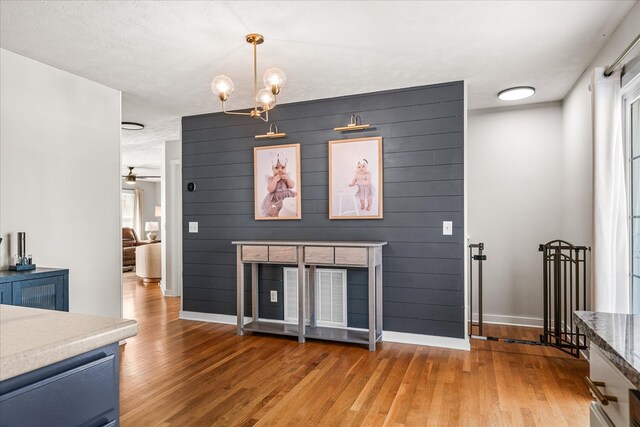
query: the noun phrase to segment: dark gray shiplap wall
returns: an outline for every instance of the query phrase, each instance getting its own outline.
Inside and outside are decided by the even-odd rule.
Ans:
[[[253,136],[266,132],[268,125],[256,120],[219,113],[182,118],[183,161],[184,311],[235,315],[235,247],[230,244],[234,239],[383,240],[389,243],[384,249],[384,330],[462,338],[464,334],[463,245],[463,188],[464,94],[463,81],[444,84],[280,105],[271,113],[271,119],[289,136],[284,139],[258,142]],[[328,220],[328,140],[382,135],[384,164],[384,220]],[[253,210],[253,146],[301,143],[302,221],[255,221]],[[366,276],[364,270],[350,269],[348,273],[348,325],[366,328]],[[269,302],[269,290],[278,290],[282,302],[282,269],[274,266],[260,266],[261,317],[283,318],[282,304]],[[363,122],[375,125],[371,130],[341,134],[333,131],[334,127],[346,124],[352,112],[359,114]],[[442,222],[446,220],[454,221],[453,236],[442,236]],[[199,234],[188,234],[189,221],[199,221]],[[186,192],[187,182],[197,183],[197,192]]]

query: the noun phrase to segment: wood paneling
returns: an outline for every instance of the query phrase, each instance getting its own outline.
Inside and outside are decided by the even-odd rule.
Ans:
[[[361,346],[310,340],[302,346],[291,338],[255,334],[236,336],[235,326],[179,320],[180,298],[164,298],[158,286],[145,286],[129,272],[124,288],[124,317],[137,319],[139,334],[128,340],[121,353],[121,426],[403,426],[584,426],[589,424],[589,393],[581,378],[589,373],[587,361],[574,359],[555,349],[473,340],[471,352],[383,342],[374,353]],[[540,331],[534,328],[486,326],[488,334],[535,340]]]
[[[269,116],[287,134],[286,143],[301,143],[302,218],[298,221],[255,221],[253,209],[253,146],[274,145],[272,141],[256,141],[254,135],[265,132],[265,124],[245,118],[218,113],[182,118],[183,181],[197,183],[197,192],[183,192],[183,222],[198,221],[199,233],[183,232],[185,310],[235,315],[235,303],[228,300],[230,282],[235,276],[235,258],[231,240],[376,240],[389,242],[384,249],[384,326],[386,330],[460,337],[464,334],[463,264],[464,246],[463,220],[464,198],[464,86],[462,81],[442,84],[280,105]],[[384,191],[384,220],[328,220],[328,140],[376,136],[383,137]],[[261,275],[260,292],[277,291],[279,295],[277,304],[261,299],[260,312],[266,316],[270,313],[282,313],[282,285],[278,280],[266,282]],[[353,133],[336,133],[332,128],[346,123],[353,112],[359,114],[363,121],[374,124],[372,129]],[[366,296],[348,299],[349,327],[367,327],[358,310],[366,300]],[[453,236],[442,236],[442,221],[454,221]],[[349,271],[348,280],[360,277],[361,273]],[[267,274],[278,267],[271,266],[260,271]],[[349,288],[361,285],[348,281]],[[209,291],[188,292],[191,288]]]

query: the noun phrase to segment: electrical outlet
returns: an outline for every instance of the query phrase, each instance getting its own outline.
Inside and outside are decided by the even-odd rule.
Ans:
[[[452,230],[453,228],[452,221],[443,221],[443,235],[452,235]]]
[[[278,294],[276,290],[271,290],[270,293],[270,302],[274,303],[278,301]]]
[[[189,222],[189,233],[198,233],[198,222]]]

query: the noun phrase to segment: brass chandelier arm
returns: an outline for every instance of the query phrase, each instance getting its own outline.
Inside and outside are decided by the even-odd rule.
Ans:
[[[222,112],[229,115],[236,115],[249,116],[255,118],[259,118],[265,122],[268,122],[269,118],[269,110],[263,110],[259,108],[255,108],[249,112],[241,112],[227,111],[225,107],[225,103],[222,101]],[[263,117],[263,112],[265,117]]]

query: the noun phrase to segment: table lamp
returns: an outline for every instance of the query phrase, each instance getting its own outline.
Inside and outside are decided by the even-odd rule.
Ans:
[[[147,236],[148,240],[155,241],[157,238],[158,233],[159,229],[159,223],[156,221],[145,222],[145,231],[148,231]]]

